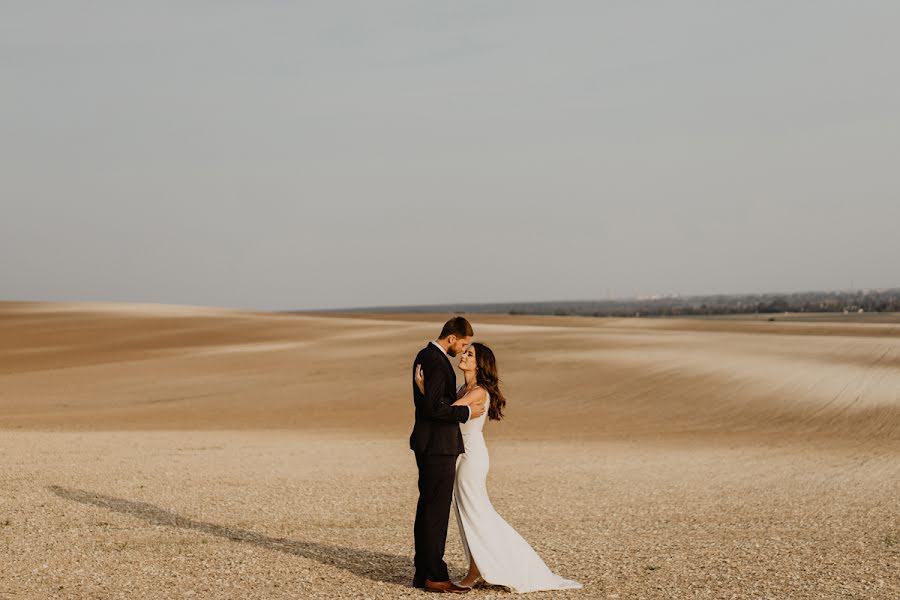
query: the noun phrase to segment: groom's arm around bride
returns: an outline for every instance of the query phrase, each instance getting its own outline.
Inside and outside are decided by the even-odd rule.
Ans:
[[[458,425],[483,414],[484,405],[452,406],[456,399],[456,376],[449,359],[461,353],[471,340],[471,326],[462,316],[448,321],[437,340],[428,343],[417,355],[412,367],[412,385],[415,408],[415,422],[410,441],[410,448],[417,453],[451,455],[463,453],[463,442]],[[415,372],[420,366],[423,370],[425,382],[424,394],[419,390],[415,382]]]
[[[428,365],[432,368],[427,368],[423,363],[419,363],[426,374],[424,400],[421,404],[421,416],[426,419],[451,422],[452,423],[465,423],[470,417],[469,406],[452,406],[456,399],[455,394],[456,380],[451,366],[450,371],[437,365]],[[420,358],[427,360],[429,352]],[[447,394],[450,389],[455,390],[453,395]]]

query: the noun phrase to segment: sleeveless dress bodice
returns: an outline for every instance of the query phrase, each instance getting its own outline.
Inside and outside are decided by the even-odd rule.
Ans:
[[[460,430],[463,435],[465,442],[465,438],[472,435],[483,436],[483,430],[484,424],[487,418],[487,411],[482,415],[474,419],[471,419],[464,423],[460,424]],[[490,396],[488,393],[486,402],[486,406],[489,406],[490,400]]]

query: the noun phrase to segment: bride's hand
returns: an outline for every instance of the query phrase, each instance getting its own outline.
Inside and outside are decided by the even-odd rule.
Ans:
[[[417,363],[415,371],[415,383],[419,390],[423,395],[425,394],[424,377],[424,372],[422,366]]]

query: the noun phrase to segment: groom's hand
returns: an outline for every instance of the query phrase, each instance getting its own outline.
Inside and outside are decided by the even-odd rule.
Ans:
[[[474,419],[479,417],[483,415],[485,411],[485,402],[477,402],[479,403],[474,403],[470,405],[470,409],[471,413],[470,418]]]

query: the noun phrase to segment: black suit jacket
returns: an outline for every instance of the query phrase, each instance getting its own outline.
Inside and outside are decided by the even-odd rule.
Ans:
[[[415,407],[415,423],[410,439],[410,448],[417,453],[433,455],[456,455],[464,453],[463,440],[458,424],[468,421],[470,409],[466,406],[450,406],[456,399],[456,377],[449,359],[442,350],[431,342],[418,353],[413,366],[413,391]],[[418,364],[422,365],[425,377],[425,394],[421,393],[415,383],[415,367]]]

